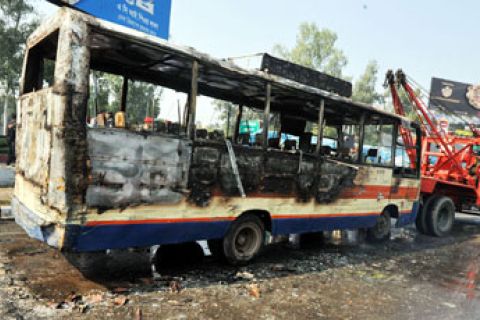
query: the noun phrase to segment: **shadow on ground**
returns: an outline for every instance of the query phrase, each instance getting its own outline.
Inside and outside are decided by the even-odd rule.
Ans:
[[[229,266],[218,262],[210,256],[204,256],[201,247],[193,245],[169,247],[161,252],[159,261],[152,261],[153,252],[148,249],[114,250],[108,252],[81,254],[60,254],[55,250],[25,236],[19,237],[14,241],[3,240],[2,246],[32,291],[40,297],[57,301],[61,301],[72,292],[84,294],[93,290],[106,291],[151,292],[172,290],[172,284],[180,284],[184,288],[196,288],[222,284],[228,284],[251,281],[251,276],[260,281],[303,274],[325,272],[332,269],[362,265],[392,264],[396,272],[404,273],[412,277],[437,283],[442,286],[468,294],[476,294],[476,288],[480,251],[477,238],[480,234],[480,218],[463,216],[457,219],[451,236],[441,239],[421,235],[411,228],[394,230],[391,241],[377,245],[366,244],[358,233],[352,232],[335,233],[322,242],[312,243],[296,248],[283,244],[277,244],[266,247],[260,258],[250,265],[242,268]],[[462,250],[451,250],[446,255],[441,249],[459,245]],[[411,259],[416,253],[421,253],[420,258]]]

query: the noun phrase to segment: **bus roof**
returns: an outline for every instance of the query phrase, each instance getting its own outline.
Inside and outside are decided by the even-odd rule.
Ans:
[[[271,83],[271,110],[293,116],[317,119],[318,111],[321,99],[325,99],[325,109],[327,121],[345,123],[351,118],[352,122],[357,122],[360,115],[365,111],[406,122],[412,122],[411,120],[363,103],[355,102],[350,99],[258,70],[248,70],[240,67],[227,60],[218,59],[189,47],[176,45],[164,40],[118,25],[102,20],[76,10],[64,7],[42,24],[31,36],[27,45],[31,47],[55,32],[66,21],[75,24],[87,23],[91,28],[90,52],[92,69],[126,76],[131,79],[152,83],[186,93],[190,92],[192,61],[199,62],[198,94],[263,110],[265,103],[265,88],[267,83]]]

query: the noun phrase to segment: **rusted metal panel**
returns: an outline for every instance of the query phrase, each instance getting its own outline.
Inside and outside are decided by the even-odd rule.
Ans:
[[[69,213],[84,211],[84,201],[86,186],[86,131],[85,124],[88,94],[89,51],[88,46],[88,26],[73,16],[67,11],[62,10],[61,14],[50,19],[35,31],[28,41],[27,50],[31,48],[57,30],[59,31],[59,40],[55,71],[55,83],[53,87],[22,95],[18,103],[17,158],[17,169],[15,199],[20,204],[13,208],[13,214],[22,218],[22,205],[36,213],[43,222],[41,227],[46,226],[46,234],[55,235],[55,245],[61,247],[64,230],[63,225],[69,218]],[[28,50],[23,69],[27,66]]]
[[[58,45],[58,52],[55,71],[55,93],[63,95],[70,95],[74,93],[85,94],[89,93],[89,79],[88,75],[90,64],[90,51],[88,47],[89,43],[89,26],[70,11],[66,11],[71,14],[67,14],[60,30]]]
[[[153,133],[135,133],[122,130],[102,129],[97,128],[88,130],[88,154],[90,161],[90,167],[91,181],[87,191],[86,201],[89,207],[110,208],[152,203],[157,204],[177,204],[183,199],[187,187],[191,148],[188,141],[178,138],[161,136]]]
[[[318,203],[331,203],[335,201],[342,191],[352,187],[355,185],[354,181],[358,173],[359,169],[355,167],[343,164],[339,162],[327,160],[323,162],[320,169],[321,173],[318,185],[318,191],[317,189],[316,199]]]
[[[49,164],[51,152],[51,142],[52,138],[51,133],[51,112],[54,108],[48,108],[49,105],[54,105],[52,89],[47,89],[37,93],[24,96],[20,100],[22,115],[18,124],[17,139],[18,158],[17,165],[17,171],[21,171],[25,178],[38,185],[45,187],[48,182],[48,178]]]

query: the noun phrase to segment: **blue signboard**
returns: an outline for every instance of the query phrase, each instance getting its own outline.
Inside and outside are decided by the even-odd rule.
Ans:
[[[171,0],[60,0],[48,1],[53,2],[61,2],[69,4],[96,17],[125,26],[141,31],[145,33],[165,39],[169,39],[169,32],[171,8]]]

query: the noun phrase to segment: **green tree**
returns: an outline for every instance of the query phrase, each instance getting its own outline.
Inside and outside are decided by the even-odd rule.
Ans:
[[[376,103],[382,103],[384,97],[376,91],[377,77],[379,68],[377,62],[373,59],[367,66],[364,73],[355,83],[353,90],[353,100],[364,103],[372,105]]]
[[[220,100],[214,100],[213,103],[214,109],[214,113],[219,116],[216,117],[214,127],[220,125],[222,130],[225,134],[225,136],[229,135],[230,136],[232,135],[236,118],[236,115],[238,111],[238,107],[231,103],[226,101]]]
[[[4,117],[3,122],[7,121],[8,109],[15,107],[7,102],[9,95],[18,93],[19,82],[23,61],[23,54],[26,42],[28,37],[39,23],[34,17],[34,8],[31,1],[27,0],[0,0],[0,54],[1,58],[0,63],[0,78],[5,89],[4,109],[3,112]]]
[[[159,103],[163,90],[160,88],[148,83],[140,82],[130,82],[127,99],[127,118],[129,122],[139,122],[143,123],[145,116],[157,118],[160,112]]]
[[[121,82],[121,77],[97,71],[92,71],[90,77],[90,114],[92,117],[95,113],[95,103],[97,103],[97,111],[114,111],[114,108],[110,104],[110,95],[114,95],[115,89],[118,85],[116,84]],[[97,85],[97,92],[95,96],[95,82]]]
[[[275,45],[274,50],[275,54],[289,61],[341,78],[343,77],[343,68],[347,65],[348,61],[343,51],[335,46],[338,38],[336,33],[328,29],[319,29],[315,23],[302,23],[299,28],[295,46],[291,49],[279,44]]]

